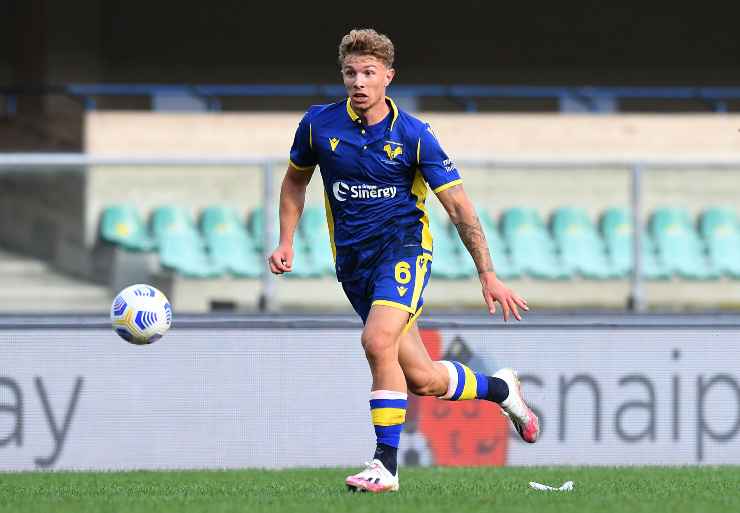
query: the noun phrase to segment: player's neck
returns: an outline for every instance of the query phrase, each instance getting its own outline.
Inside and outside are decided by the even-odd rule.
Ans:
[[[389,114],[390,110],[384,96],[380,101],[366,110],[360,111],[355,111],[365,125],[369,126],[374,125],[382,121]]]

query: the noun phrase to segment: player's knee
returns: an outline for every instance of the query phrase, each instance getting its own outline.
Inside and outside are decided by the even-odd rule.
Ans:
[[[395,342],[392,338],[381,331],[367,331],[363,333],[361,340],[364,350],[369,361],[379,361],[391,355]]]

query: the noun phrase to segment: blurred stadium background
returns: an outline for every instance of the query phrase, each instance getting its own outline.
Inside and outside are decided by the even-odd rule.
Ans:
[[[279,16],[274,6],[245,2],[111,2],[80,1],[73,7],[46,0],[2,2],[0,12],[10,28],[0,33],[4,53],[0,66],[0,386],[0,470],[50,468],[278,467],[358,464],[372,442],[365,403],[369,380],[358,342],[359,326],[333,275],[320,180],[313,179],[297,238],[295,273],[279,280],[265,274],[264,257],[276,239],[276,198],[296,124],[307,105],[340,100],[343,94],[335,62],[339,38],[351,28],[371,26],[389,35],[396,45],[398,74],[390,92],[399,105],[427,120],[462,171],[467,190],[478,207],[500,276],[529,301],[535,312],[518,327],[484,318],[475,269],[435,198],[427,199],[436,248],[423,327],[429,352],[471,362],[492,372],[499,365],[520,366],[531,398],[544,417],[543,441],[533,449],[518,444],[494,410],[440,412],[435,402],[417,401],[406,434],[406,463],[451,465],[739,463],[740,251],[740,44],[731,17],[708,12],[552,5],[537,10],[464,1],[436,12],[408,3],[357,16],[338,6],[287,5]],[[162,288],[174,305],[176,330],[150,348],[128,347],[105,325],[109,305],[118,289],[140,281]],[[317,396],[341,409],[331,427],[314,420],[311,400]]]

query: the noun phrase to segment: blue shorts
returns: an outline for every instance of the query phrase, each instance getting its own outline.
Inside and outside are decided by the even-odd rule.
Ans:
[[[394,307],[409,313],[411,318],[417,317],[423,306],[423,293],[428,283],[431,271],[432,254],[421,250],[412,255],[397,257],[380,261],[376,266],[358,279],[342,282],[342,286],[352,306],[365,323],[372,305],[382,305]]]

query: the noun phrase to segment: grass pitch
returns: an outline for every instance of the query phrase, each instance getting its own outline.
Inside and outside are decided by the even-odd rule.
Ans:
[[[180,513],[271,512],[341,512],[460,513],[509,511],[519,513],[542,512],[721,512],[740,511],[740,466],[667,468],[659,467],[614,467],[446,468],[401,468],[401,489],[399,493],[379,495],[347,493],[343,483],[349,469],[152,472],[147,471],[80,473],[56,472],[0,473],[0,512],[25,513],[86,513],[115,512],[138,513],[175,512]],[[558,486],[569,479],[576,483],[573,492],[542,492],[529,489],[528,482],[533,481]]]

